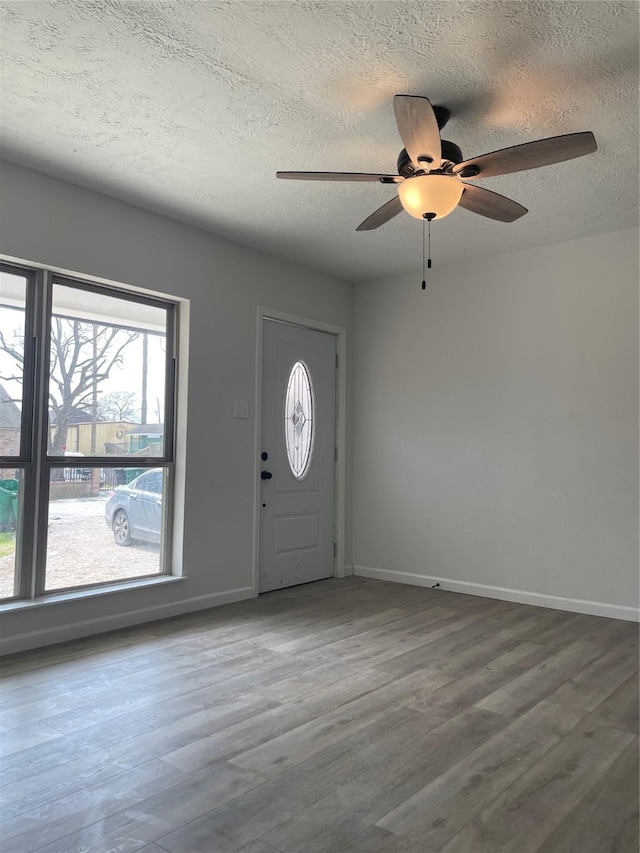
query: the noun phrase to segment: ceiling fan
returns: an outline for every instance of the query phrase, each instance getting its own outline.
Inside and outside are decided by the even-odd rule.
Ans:
[[[283,179],[331,181],[377,182],[398,185],[398,195],[379,208],[357,227],[357,231],[373,230],[386,223],[404,209],[416,218],[429,221],[447,216],[459,205],[467,210],[498,221],[513,222],[528,212],[525,207],[504,196],[466,181],[528,170],[586,155],[597,150],[595,138],[591,131],[560,135],[514,146],[463,161],[461,149],[452,142],[441,139],[440,132],[450,118],[449,110],[442,106],[432,106],[427,97],[397,94],[394,98],[394,109],[397,126],[404,146],[397,159],[397,175],[390,174],[278,171],[277,177]]]

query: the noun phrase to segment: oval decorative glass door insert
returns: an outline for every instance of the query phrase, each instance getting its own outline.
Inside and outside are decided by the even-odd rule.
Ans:
[[[284,424],[285,440],[289,464],[293,475],[297,480],[302,480],[307,474],[311,461],[313,446],[314,430],[313,426],[314,414],[314,404],[310,374],[305,364],[301,361],[297,361],[293,366],[288,379],[285,403],[285,420]]]

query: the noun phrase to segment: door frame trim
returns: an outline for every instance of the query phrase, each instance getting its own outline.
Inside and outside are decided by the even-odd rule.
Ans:
[[[336,370],[336,405],[335,436],[338,458],[335,464],[334,495],[334,536],[336,544],[336,556],[334,562],[334,577],[346,577],[346,473],[347,417],[346,413],[347,395],[346,391],[347,341],[347,331],[346,327],[296,315],[259,305],[257,309],[256,354],[255,410],[254,475],[254,506],[252,583],[254,598],[259,595],[260,523],[261,519],[260,506],[261,435],[262,421],[262,364],[263,324],[265,320],[274,320],[334,335],[336,339],[336,352],[338,356],[338,366]]]

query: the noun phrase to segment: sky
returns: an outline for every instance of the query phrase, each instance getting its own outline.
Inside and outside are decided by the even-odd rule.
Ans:
[[[107,380],[103,381],[99,387],[100,396],[114,392],[133,392],[136,396],[134,407],[139,410],[141,401],[142,379],[142,334],[129,344],[124,351],[122,364],[114,366]],[[165,356],[164,349],[164,341],[157,335],[150,333],[148,339],[147,397],[148,403],[147,421],[151,423],[161,422],[164,412]],[[4,307],[0,303],[0,330],[7,340],[12,340],[15,329],[22,335],[24,320],[24,311]],[[15,375],[17,365],[13,358],[0,350],[0,376]],[[11,396],[17,398],[21,397],[21,383],[0,378],[0,382]]]

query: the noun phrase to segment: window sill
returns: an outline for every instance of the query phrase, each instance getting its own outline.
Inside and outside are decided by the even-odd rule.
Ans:
[[[46,606],[50,604],[86,599],[134,589],[171,584],[186,580],[185,576],[162,575],[157,577],[134,580],[111,584],[107,586],[73,590],[62,592],[46,594],[36,599],[23,599],[5,602],[0,605],[0,613],[4,613],[30,609],[34,607]]]

